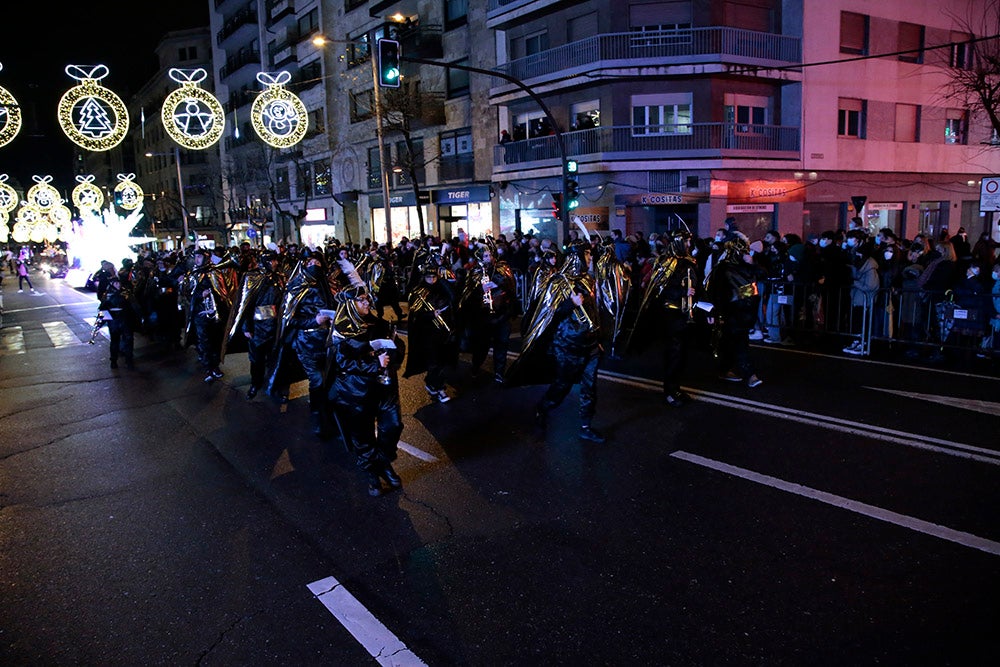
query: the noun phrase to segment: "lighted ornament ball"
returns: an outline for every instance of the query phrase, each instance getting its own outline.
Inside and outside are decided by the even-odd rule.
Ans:
[[[119,206],[126,211],[133,211],[142,207],[144,195],[144,192],[138,184],[134,182],[135,174],[118,174],[119,183],[114,190],[117,199],[121,200]]]
[[[308,113],[306,107],[296,95],[283,87],[291,80],[291,75],[284,71],[274,75],[263,72],[257,73],[257,79],[266,89],[256,97],[251,108],[251,122],[255,131],[264,142],[276,148],[285,148],[293,146],[303,139],[308,129]]]
[[[4,88],[0,86],[0,147],[8,144],[20,131],[22,124],[22,116],[19,104],[12,94]],[[0,72],[4,67],[0,62]]]
[[[75,177],[79,184],[74,189],[71,194],[72,203],[81,211],[88,210],[98,211],[103,207],[105,198],[103,192],[100,188],[93,184],[94,176],[90,175],[86,176],[79,175]]]
[[[58,117],[60,125],[69,139],[81,147],[91,151],[106,151],[118,145],[125,137],[129,124],[128,112],[122,100],[112,91],[98,83],[110,72],[105,65],[89,66],[68,65],[65,70],[68,75],[80,83],[64,93],[58,104]]]
[[[31,226],[30,224],[19,221],[15,223],[11,232],[11,236],[16,243],[26,243],[30,240]]]
[[[18,205],[18,195],[16,191],[5,182],[9,179],[7,174],[0,174],[0,211],[7,213],[14,211]]]
[[[180,145],[188,149],[199,150],[212,146],[222,137],[225,125],[225,114],[222,106],[212,94],[196,85],[208,77],[205,69],[185,70],[171,68],[168,73],[171,79],[182,85],[165,98],[161,111],[161,118],[164,128],[169,136]]]
[[[44,212],[49,210],[56,205],[61,205],[62,200],[58,191],[50,184],[52,180],[52,176],[36,176],[32,176],[36,184],[30,188],[27,193],[27,198],[28,202],[34,205],[40,211]]]
[[[9,240],[9,230],[5,220],[3,224],[0,224],[0,243],[7,243]],[[2,214],[6,217],[6,212]]]

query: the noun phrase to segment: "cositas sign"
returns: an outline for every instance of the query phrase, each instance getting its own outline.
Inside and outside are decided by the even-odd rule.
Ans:
[[[729,203],[768,203],[801,202],[805,201],[805,185],[797,181],[776,181],[753,180],[749,181],[728,181],[727,196]]]
[[[609,207],[580,207],[571,211],[571,216],[580,220],[589,231],[607,231],[609,228]]]

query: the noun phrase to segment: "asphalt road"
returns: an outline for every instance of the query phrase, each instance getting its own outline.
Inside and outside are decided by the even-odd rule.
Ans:
[[[96,308],[92,296],[39,277],[39,295],[18,294],[7,279],[0,345],[0,665],[264,664],[774,664],[987,664],[1000,655],[1000,469],[998,377],[988,364],[916,367],[796,349],[753,347],[763,386],[754,389],[719,381],[705,351],[693,351],[686,384],[697,400],[680,410],[663,406],[656,383],[657,351],[605,364],[595,425],[611,436],[603,446],[578,441],[575,391],[540,433],[529,416],[544,387],[501,388],[462,363],[451,378],[455,401],[430,405],[419,379],[403,381],[404,443],[397,466],[405,489],[373,500],[340,443],[312,437],[302,396],[282,410],[268,399],[244,400],[249,379],[245,355],[227,356],[221,382],[202,384],[193,351],[171,352],[137,338],[137,369],[109,369],[106,338],[86,346]]]

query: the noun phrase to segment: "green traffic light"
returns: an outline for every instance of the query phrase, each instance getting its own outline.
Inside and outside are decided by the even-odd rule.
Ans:
[[[393,81],[397,79],[399,75],[399,70],[395,68],[388,68],[384,73],[384,79],[388,81]]]
[[[569,210],[573,210],[579,206],[579,200],[577,199],[570,199],[568,203],[567,207]]]

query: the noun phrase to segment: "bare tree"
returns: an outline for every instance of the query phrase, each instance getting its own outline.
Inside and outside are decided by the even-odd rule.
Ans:
[[[963,104],[973,116],[987,119],[992,130],[992,136],[989,141],[990,145],[1000,147],[1000,35],[1000,0],[984,0],[984,3],[970,2],[968,16],[953,15],[956,24],[969,34],[969,40],[952,44],[950,61],[951,79],[946,88],[946,96]]]

